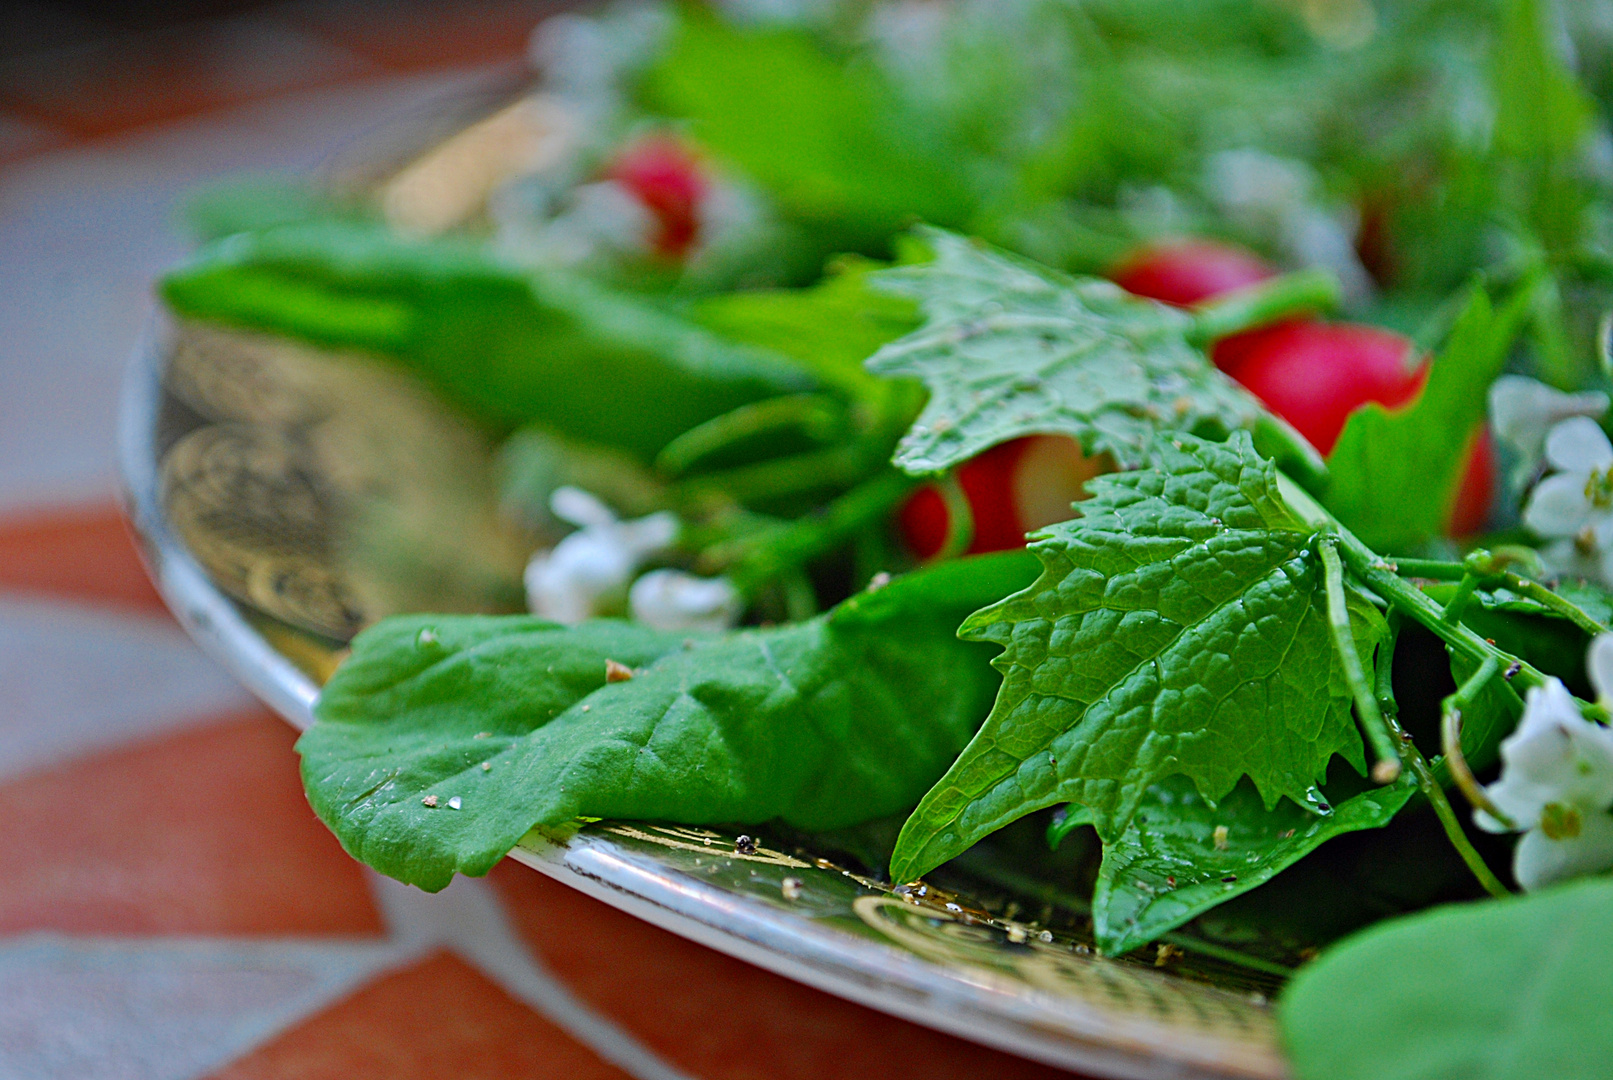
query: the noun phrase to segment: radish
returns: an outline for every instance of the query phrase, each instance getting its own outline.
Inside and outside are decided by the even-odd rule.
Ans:
[[[1083,484],[1107,469],[1107,457],[1088,458],[1074,439],[1056,434],[1022,437],[990,448],[959,467],[955,475],[973,513],[974,533],[966,553],[975,554],[1023,547],[1028,532],[1071,517],[1071,503],[1084,496]],[[915,493],[899,511],[898,522],[907,546],[920,558],[931,558],[942,551],[948,535],[949,511],[937,488],[928,486]]]
[[[651,241],[657,254],[670,259],[679,259],[686,255],[698,238],[700,223],[699,209],[710,188],[710,180],[703,165],[689,147],[677,139],[663,135],[652,135],[638,139],[620,152],[607,168],[606,177],[622,185],[655,216],[658,234]]]
[[[1224,338],[1213,346],[1212,357],[1217,366],[1246,387],[1292,425],[1324,455],[1331,452],[1351,412],[1369,401],[1393,408],[1414,399],[1428,376],[1428,361],[1410,364],[1412,341],[1400,335],[1367,325],[1291,320]],[[1194,241],[1148,248],[1124,262],[1115,272],[1114,280],[1128,291],[1178,306],[1190,306],[1270,277],[1275,272],[1251,253],[1216,243]],[[1481,530],[1488,516],[1495,477],[1494,447],[1487,429],[1481,426],[1475,436],[1448,528],[1452,535],[1466,535]]]
[[[1240,248],[1209,241],[1188,241],[1147,247],[1126,259],[1110,273],[1110,279],[1129,292],[1176,306],[1186,307],[1234,290],[1256,284],[1276,275],[1276,270],[1252,253]]]

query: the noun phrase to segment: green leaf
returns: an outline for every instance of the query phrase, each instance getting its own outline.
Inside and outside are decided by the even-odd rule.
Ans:
[[[1529,1080],[1603,1077],[1613,1059],[1613,1027],[1606,1023],[1607,1004],[1613,994],[1613,881],[1586,880],[1526,897],[1449,906],[1377,925],[1339,944],[1297,975],[1280,1000],[1279,1017],[1297,1080]]]
[[[703,297],[689,305],[688,314],[694,322],[732,341],[769,349],[794,359],[826,383],[847,388],[857,398],[882,395],[890,383],[867,372],[863,362],[885,344],[914,330],[919,322],[916,306],[908,299],[870,288],[870,278],[880,264],[850,256],[837,261],[818,284],[804,289],[749,290]]]
[[[926,319],[923,328],[884,347],[867,362],[875,374],[922,379],[932,394],[921,416],[899,446],[894,463],[913,475],[943,471],[998,443],[1029,433],[1066,434],[1079,440],[1087,454],[1110,453],[1123,468],[1141,465],[1154,435],[1163,428],[1224,436],[1231,430],[1252,426],[1264,413],[1258,401],[1216,370],[1187,337],[1195,321],[1187,313],[1133,297],[1106,280],[1071,278],[951,233],[928,229],[919,235],[935,252],[931,262],[891,269],[875,275],[875,283],[920,302]]]
[[[1275,467],[1255,452],[1246,432],[1221,445],[1185,435],[1155,443],[1150,468],[1097,478],[1078,518],[1039,532],[1031,546],[1044,568],[1033,586],[969,617],[959,634],[1005,647],[994,663],[1005,677],[991,716],[944,778],[927,794],[907,824],[892,864],[892,876],[903,881],[929,870],[998,828],[1037,809],[1068,800],[1089,809],[1100,837],[1111,843],[1123,835],[1149,787],[1176,773],[1189,777],[1206,800],[1219,802],[1248,774],[1268,808],[1285,796],[1305,807],[1335,753],[1364,771],[1363,746],[1351,718],[1351,698],[1328,632],[1321,566],[1310,550],[1311,530],[1281,501]]]
[[[1474,288],[1445,345],[1432,365],[1424,390],[1409,405],[1392,410],[1371,402],[1352,413],[1328,461],[1330,479],[1323,502],[1332,513],[1368,545],[1380,550],[1408,551],[1427,539],[1443,535],[1453,509],[1473,441],[1485,419],[1489,386],[1502,371],[1533,291],[1526,287],[1495,311],[1483,289]]]
[[[371,223],[323,221],[227,237],[163,279],[162,296],[181,315],[298,336],[318,343],[379,353],[400,360],[475,414],[502,427],[538,421],[571,438],[623,448],[647,460],[674,437],[707,420],[763,398],[818,389],[817,379],[779,354],[730,342],[633,297],[613,293],[578,277],[554,272],[528,272],[505,265],[476,245],[461,240],[408,238]]]
[[[1564,57],[1554,31],[1555,9],[1541,0],[1505,0],[1492,59],[1492,75],[1496,109],[1491,148],[1499,174],[1501,198],[1527,212],[1529,223],[1552,250],[1559,251],[1579,243],[1582,232],[1581,217],[1591,190],[1581,167],[1584,140],[1595,116],[1595,106]]]
[[[836,57],[810,35],[795,29],[737,27],[693,4],[681,5],[669,49],[643,76],[637,91],[647,110],[684,121],[698,141],[764,187],[788,217],[808,227],[806,239],[825,253],[838,250],[882,251],[891,235],[916,219],[961,226],[974,203],[955,156],[932,138],[925,138],[874,65]]]
[[[903,811],[946,769],[988,709],[999,678],[987,662],[991,648],[957,641],[953,629],[968,610],[1029,580],[1034,560],[1016,552],[948,563],[858,595],[807,623],[714,636],[671,634],[608,619],[567,628],[531,617],[413,616],[390,619],[362,632],[316,705],[317,723],[299,740],[304,783],[312,806],[353,855],[384,873],[435,891],[456,873],[483,874],[534,825],[557,825],[581,816],[656,819],[690,824],[781,820],[806,829],[833,828]],[[630,681],[606,682],[607,659],[635,669]]]
[[[1247,779],[1212,807],[1185,777],[1174,776],[1148,789],[1124,835],[1105,848],[1093,901],[1094,936],[1107,955],[1119,955],[1153,940],[1210,909],[1265,882],[1336,835],[1386,825],[1417,789],[1409,775],[1384,788],[1352,784],[1357,793],[1333,805],[1331,813],[1322,816],[1283,800],[1268,809]]]

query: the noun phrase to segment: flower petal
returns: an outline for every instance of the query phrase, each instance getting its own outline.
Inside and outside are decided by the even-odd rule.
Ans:
[[[634,619],[656,629],[671,631],[697,630],[720,631],[735,626],[744,608],[744,600],[736,588],[725,578],[702,578],[674,569],[657,569],[644,574],[634,582],[629,595],[630,610]]]
[[[550,508],[555,517],[578,527],[603,526],[616,523],[616,516],[604,502],[590,492],[574,486],[566,485],[555,489],[550,496]]]
[[[1523,523],[1537,534],[1547,537],[1574,537],[1592,522],[1593,511],[1585,495],[1586,476],[1581,473],[1558,473],[1543,480],[1533,489],[1523,512]]]
[[[1531,828],[1539,823],[1545,805],[1555,803],[1589,812],[1605,811],[1613,802],[1613,732],[1580,716],[1578,702],[1557,679],[1551,679],[1543,686],[1528,691],[1524,715],[1516,730],[1501,743],[1502,774],[1499,780],[1485,789],[1492,802],[1520,828]]]
[[[1608,410],[1608,396],[1600,392],[1565,394],[1534,379],[1515,375],[1504,375],[1496,380],[1489,392],[1490,415],[1496,436],[1528,459],[1535,460],[1540,456],[1547,433],[1556,423],[1573,416],[1599,417]]]
[[[1604,469],[1613,464],[1613,445],[1597,423],[1588,417],[1578,416],[1563,421],[1552,428],[1546,439],[1545,456],[1556,468],[1581,473]]]
[[[1567,578],[1576,578],[1608,582],[1609,563],[1602,552],[1585,553],[1581,551],[1573,540],[1563,539],[1552,542],[1541,548],[1538,553],[1546,570],[1552,574]]]
[[[1586,664],[1590,680],[1598,695],[1598,700],[1605,704],[1613,699],[1613,633],[1601,633],[1594,638],[1588,650]]]
[[[1565,879],[1602,872],[1613,868],[1613,814],[1592,813],[1581,817],[1579,835],[1554,840],[1538,829],[1531,830],[1521,839],[1514,853],[1514,875],[1524,889],[1532,891]]]

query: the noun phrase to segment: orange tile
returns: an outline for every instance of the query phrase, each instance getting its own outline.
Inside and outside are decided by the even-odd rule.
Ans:
[[[393,70],[415,70],[512,60],[522,56],[532,30],[546,15],[580,5],[549,0],[525,0],[430,2],[426,0],[381,4],[368,0],[320,0],[295,4],[282,10],[290,20],[383,67]]]
[[[264,710],[97,755],[0,786],[0,934],[36,930],[105,934],[376,935],[384,931],[362,872],[308,808],[298,779],[293,730]]]
[[[411,967],[383,977],[342,1002],[276,1038],[215,1074],[213,1080],[447,1080],[551,1080],[625,1080],[626,1076],[453,955],[439,952]]]
[[[620,912],[516,863],[505,861],[492,872],[513,922],[541,958],[579,997],[626,1028],[668,1061],[706,1080],[818,1080],[832,1076],[884,1075],[892,1070],[930,1080],[989,1077],[1005,1080],[1068,1080],[1070,1074],[985,1048],[858,1006],[700,946]]]
[[[25,516],[0,519],[0,593],[19,592],[93,602],[97,604],[148,611],[166,611],[146,572],[126,523],[116,505],[108,503],[31,512]]]
[[[292,90],[310,88],[374,70],[354,55],[269,17],[231,20],[190,22],[141,32],[112,35],[0,60],[0,102],[16,113],[60,127],[81,136],[99,136]]]

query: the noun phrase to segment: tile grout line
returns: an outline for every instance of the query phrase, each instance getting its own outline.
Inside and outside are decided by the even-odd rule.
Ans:
[[[368,873],[374,897],[390,929],[404,947],[417,942],[420,948],[444,944],[479,969],[513,997],[526,1004],[604,1060],[639,1080],[696,1080],[667,1062],[617,1023],[579,1000],[512,929],[500,898],[484,879],[456,878],[450,889],[434,896],[372,872]]]

